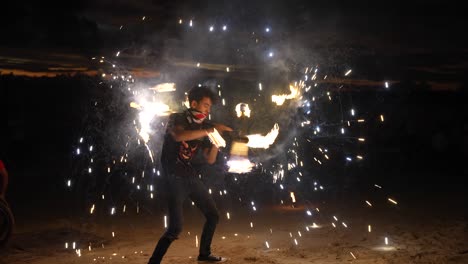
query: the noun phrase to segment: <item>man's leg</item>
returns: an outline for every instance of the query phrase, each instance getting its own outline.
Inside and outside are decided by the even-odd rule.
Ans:
[[[148,264],[160,264],[163,257],[167,251],[170,245],[173,241],[177,239],[182,230],[183,220],[183,203],[187,195],[187,193],[184,180],[180,178],[175,178],[168,186],[168,201],[169,221],[169,225],[166,231],[160,239],[150,259]]]
[[[219,220],[219,215],[215,203],[204,184],[197,178],[193,178],[191,184],[192,186],[190,196],[189,196],[195,204],[203,213],[206,219],[201,237],[200,244],[200,256],[207,256],[211,255],[211,244],[212,240],[217,224]]]

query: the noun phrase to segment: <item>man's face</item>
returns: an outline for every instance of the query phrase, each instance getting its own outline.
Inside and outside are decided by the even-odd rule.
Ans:
[[[191,108],[192,108],[198,111],[207,115],[209,114],[211,109],[212,103],[211,99],[208,97],[204,97],[199,101],[192,101],[191,104]]]

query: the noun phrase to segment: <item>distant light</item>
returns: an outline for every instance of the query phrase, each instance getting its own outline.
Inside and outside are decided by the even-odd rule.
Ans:
[[[200,67],[200,63],[197,63],[197,67]]]
[[[189,25],[191,28],[193,25],[193,24],[192,20],[190,20]]]
[[[179,19],[179,24],[182,24],[183,20],[181,19]]]
[[[385,84],[385,88],[389,88],[389,84],[386,80]]]
[[[273,52],[269,52],[269,57],[273,57],[274,55],[274,53]]]
[[[270,32],[270,28],[268,26],[265,30],[266,32]]]
[[[230,71],[229,67],[226,67],[226,72],[230,72]]]
[[[223,25],[222,30],[225,31],[227,30],[227,26],[225,25]]]
[[[354,116],[355,114],[355,110],[353,109],[351,109],[351,115]]]
[[[353,160],[349,157],[346,157],[346,160],[351,161]]]
[[[210,26],[209,30],[211,33],[214,29],[214,27],[212,26]]]
[[[341,128],[341,133],[344,134],[345,132],[344,128]]]

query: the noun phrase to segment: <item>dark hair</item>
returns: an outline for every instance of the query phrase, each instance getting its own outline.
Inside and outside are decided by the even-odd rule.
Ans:
[[[214,104],[215,104],[217,100],[217,98],[214,92],[209,88],[205,86],[194,86],[188,93],[188,97],[190,105],[192,101],[200,102],[199,101],[203,99],[201,98],[207,97],[211,99],[213,105]]]

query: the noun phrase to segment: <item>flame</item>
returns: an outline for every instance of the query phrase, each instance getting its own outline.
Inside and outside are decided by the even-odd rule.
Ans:
[[[250,135],[246,135],[249,140],[247,144],[248,147],[255,148],[262,148],[266,149],[275,142],[276,139],[279,133],[279,125],[276,123],[273,127],[271,131],[265,136],[258,134]]]
[[[219,148],[221,147],[225,147],[226,146],[226,142],[225,141],[216,129],[213,130],[215,131],[208,133],[208,136],[212,144]]]
[[[227,164],[229,167],[229,168],[228,172],[235,173],[246,173],[250,172],[255,164],[251,162],[250,161],[248,158],[244,157],[237,156],[232,158],[227,162]]]
[[[237,116],[237,117],[241,117],[242,113],[241,109],[241,105],[244,104],[245,106],[244,114],[245,116],[250,118],[250,115],[251,111],[248,105],[249,104],[244,103],[240,103],[236,105],[235,109]]]
[[[276,103],[279,106],[283,105],[286,99],[293,99],[298,97],[299,95],[299,87],[296,85],[289,85],[290,93],[291,94],[285,95],[287,94],[277,95],[272,95],[272,102]]]
[[[161,83],[163,84],[159,84],[151,88],[148,89],[152,90],[156,90],[155,91],[160,93],[165,92],[169,92],[176,91],[175,84],[176,83]]]

